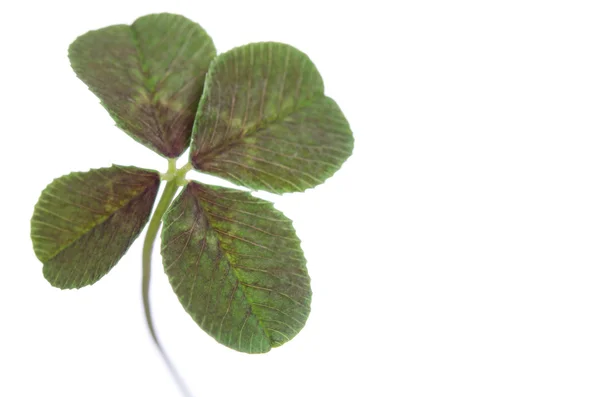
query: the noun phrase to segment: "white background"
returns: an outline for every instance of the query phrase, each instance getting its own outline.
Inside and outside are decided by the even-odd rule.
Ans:
[[[220,52],[248,42],[269,40],[289,43],[308,53],[323,75],[327,94],[336,99],[352,125],[356,139],[354,155],[332,179],[307,193],[268,197],[294,221],[307,257],[314,290],[312,313],[304,330],[291,342],[263,356],[241,354],[220,345],[202,331],[182,309],[161,268],[160,254],[155,252],[152,299],[159,336],[196,396],[477,396],[600,396],[600,11],[596,1],[243,1],[7,1],[0,4],[1,203],[0,244],[0,396],[179,396],[145,329],[140,296],[141,241],[137,241],[117,266],[94,286],[75,291],[60,291],[47,284],[29,241],[29,221],[40,192],[53,178],[72,171],[121,164],[165,170],[167,162],[119,131],[97,100],[73,74],[66,55],[69,43],[85,31],[132,20],[149,12],[176,12],[198,22],[209,32]]]

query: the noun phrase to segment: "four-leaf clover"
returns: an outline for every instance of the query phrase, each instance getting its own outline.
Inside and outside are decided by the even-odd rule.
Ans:
[[[130,166],[118,166],[68,174],[53,181],[41,194],[31,221],[32,246],[43,265],[43,274],[54,287],[79,288],[95,283],[113,268],[150,220],[143,251],[145,308],[152,331],[148,299],[150,259],[154,241],[162,222],[161,250],[166,274],[182,305],[200,327],[222,344],[242,352],[263,353],[292,339],[304,325],[310,312],[311,289],[304,256],[291,221],[269,203],[244,191],[207,185],[184,179],[187,172],[192,169],[219,177],[250,189],[276,193],[299,192],[320,184],[335,173],[352,152],[353,138],[348,123],[335,101],[325,95],[322,78],[308,56],[291,46],[273,42],[246,44],[217,56],[213,41],[199,25],[179,15],[158,14],[141,17],[131,25],[116,25],[82,34],[69,48],[69,59],[78,77],[94,92],[119,127],[137,141],[170,160],[166,174]],[[190,146],[189,164],[178,170],[174,162]],[[167,182],[153,215],[151,215],[161,182]]]

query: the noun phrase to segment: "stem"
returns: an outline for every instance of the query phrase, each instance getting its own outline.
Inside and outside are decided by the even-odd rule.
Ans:
[[[175,172],[175,178],[179,186],[183,186],[187,185],[188,182],[185,177],[187,173],[193,168],[191,163],[189,162]]]
[[[160,342],[157,337],[154,327],[150,308],[149,293],[151,274],[151,260],[152,252],[155,240],[162,221],[162,217],[173,199],[179,187],[176,180],[174,179],[168,181],[163,192],[158,204],[150,221],[143,247],[142,262],[143,267],[142,282],[142,291],[143,303],[147,325],[153,340],[170,372],[181,391],[183,396],[191,397],[191,394],[164,350]]]

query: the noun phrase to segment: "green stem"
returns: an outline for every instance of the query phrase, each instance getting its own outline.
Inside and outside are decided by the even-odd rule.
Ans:
[[[144,242],[142,258],[143,271],[142,280],[142,291],[143,303],[147,325],[153,340],[161,355],[164,361],[184,396],[189,397],[191,394],[164,350],[160,342],[157,337],[154,327],[150,308],[149,293],[151,274],[151,259],[154,242],[158,233],[162,220],[163,215],[168,208],[176,193],[179,187],[175,178],[168,181],[150,222]]]

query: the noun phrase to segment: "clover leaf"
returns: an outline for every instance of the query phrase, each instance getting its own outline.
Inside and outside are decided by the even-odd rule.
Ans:
[[[44,264],[44,275],[52,285],[61,288],[78,288],[95,283],[111,269],[125,253],[148,221],[158,190],[160,178],[158,173],[131,167],[114,166],[82,173],[75,172],[56,179],[43,191],[35,207],[31,223],[31,234],[36,255]]]
[[[291,46],[278,43],[253,43],[234,49],[221,55],[210,65],[204,93],[200,103],[193,133],[191,160],[195,169],[209,173],[250,188],[279,193],[305,190],[323,182],[334,173],[351,154],[353,146],[353,138],[348,123],[335,101],[325,96],[322,78],[314,65],[306,55]]]
[[[51,182],[37,201],[31,223],[31,236],[36,257],[43,263],[43,274],[52,286],[64,289],[85,287],[99,281],[121,259],[149,221],[142,254],[144,311],[152,337],[186,395],[185,388],[156,337],[150,309],[149,290],[152,247],[162,225],[161,248],[165,272],[182,305],[198,325],[221,344],[245,353],[264,353],[291,340],[303,327],[310,313],[311,291],[306,262],[291,221],[269,203],[245,191],[207,185],[185,179],[190,169],[218,176],[243,187],[277,193],[305,191],[332,176],[352,153],[353,139],[349,124],[335,101],[325,95],[322,78],[308,56],[290,45],[272,42],[247,44],[217,56],[212,40],[199,25],[181,16],[163,13],[141,17],[131,25],[116,25],[86,33],[75,40],[69,48],[69,60],[78,77],[96,94],[119,128],[144,145],[168,159],[168,170],[164,173],[124,165],[68,174]],[[191,143],[190,162],[178,170],[174,164]],[[161,198],[151,214],[161,182],[166,182]]]
[[[203,329],[221,343],[237,350],[252,353],[265,352],[290,340],[304,326],[310,310],[310,281],[305,265],[305,259],[291,221],[266,201],[256,198],[245,192],[190,182],[165,214],[162,235],[162,253],[166,272],[173,287],[183,306]]]
[[[167,158],[177,158],[183,153],[189,144],[192,125],[204,83],[205,75],[216,52],[213,41],[199,25],[181,16],[169,14],[155,14],[139,18],[131,25],[116,25],[86,33],[73,42],[69,49],[69,57],[73,68],[77,75],[99,98],[119,127],[139,142]]]

